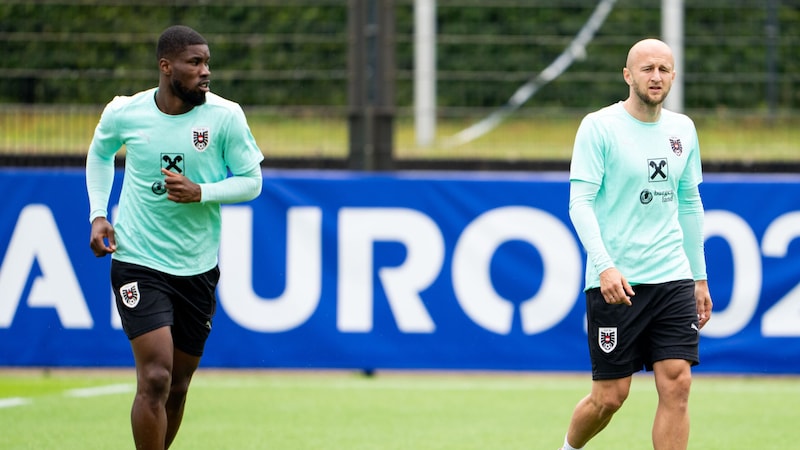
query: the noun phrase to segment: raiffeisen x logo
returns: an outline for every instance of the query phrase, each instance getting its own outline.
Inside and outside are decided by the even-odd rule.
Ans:
[[[648,160],[649,168],[648,170],[650,174],[649,177],[649,181],[666,181],[668,177],[668,167],[666,159],[652,159]]]
[[[184,172],[184,158],[182,154],[176,154],[172,155],[168,154],[161,154],[162,167],[166,170],[181,174]]]

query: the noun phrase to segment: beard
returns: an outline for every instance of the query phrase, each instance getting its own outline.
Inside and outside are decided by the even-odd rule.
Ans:
[[[188,88],[181,82],[179,80],[173,79],[171,85],[176,96],[186,103],[194,107],[202,105],[206,102],[206,92],[201,90],[193,90]]]
[[[634,91],[640,100],[645,104],[651,106],[656,106],[662,103],[666,98],[669,91],[662,86],[662,94],[658,97],[651,97],[649,93],[647,88],[641,89],[637,83],[634,87]]]

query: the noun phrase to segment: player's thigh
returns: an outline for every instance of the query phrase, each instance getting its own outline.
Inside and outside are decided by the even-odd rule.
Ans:
[[[679,400],[688,400],[691,383],[691,362],[683,359],[666,359],[654,363],[653,368],[656,388],[661,398],[670,397]]]
[[[203,354],[205,343],[212,328],[212,323],[216,310],[216,288],[219,278],[219,269],[215,267],[214,269],[199,275],[174,280],[176,288],[173,297],[174,314],[175,318],[173,326],[173,336],[175,347],[192,356],[199,357]]]
[[[148,378],[158,378],[160,374],[168,374],[172,372],[174,354],[172,334],[169,326],[164,326],[140,335],[130,340],[138,375]]]
[[[170,298],[171,288],[167,279],[168,275],[144,266],[112,260],[111,267],[111,283],[115,298],[117,309],[121,319],[123,329],[130,341],[149,332],[165,326],[171,326],[173,322],[173,307]]]
[[[690,280],[683,280],[664,284],[658,286],[658,293],[660,297],[654,309],[653,321],[650,328],[651,364],[664,360],[688,360],[691,366],[699,363],[699,328],[694,290],[694,282]]]
[[[599,289],[586,290],[586,296],[588,343],[592,365],[592,375],[594,380],[613,380],[625,378],[643,369],[645,351],[640,338],[647,328],[646,302],[639,299],[630,306],[620,304],[610,305],[606,303]]]

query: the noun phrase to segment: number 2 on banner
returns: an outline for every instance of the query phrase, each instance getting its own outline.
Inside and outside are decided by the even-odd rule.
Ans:
[[[763,315],[761,327],[763,336],[768,337],[793,337],[800,336],[800,283],[782,298]],[[776,219],[766,230],[762,243],[762,251],[764,256],[775,257],[786,257],[789,245],[793,239],[800,236],[800,212],[792,212],[783,215]]]

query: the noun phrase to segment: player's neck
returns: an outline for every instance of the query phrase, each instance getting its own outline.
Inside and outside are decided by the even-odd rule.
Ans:
[[[655,105],[649,104],[643,102],[635,96],[631,96],[623,102],[623,106],[630,115],[641,122],[657,122],[660,118],[662,107],[661,102]]]
[[[163,89],[159,87],[154,96],[154,100],[158,109],[164,113],[170,115],[177,115],[184,114],[192,110],[193,106],[185,102],[178,97],[169,93],[167,89]]]

